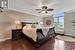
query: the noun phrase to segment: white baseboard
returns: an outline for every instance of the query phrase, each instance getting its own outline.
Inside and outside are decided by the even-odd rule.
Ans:
[[[65,32],[65,35],[71,36],[75,37],[75,35],[71,34],[66,34]]]
[[[7,37],[9,38],[4,38],[0,39],[0,43],[1,42],[11,39],[11,37]]]

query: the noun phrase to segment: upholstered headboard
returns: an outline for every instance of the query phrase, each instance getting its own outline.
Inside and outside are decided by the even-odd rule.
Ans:
[[[48,17],[44,17],[42,21],[43,21],[43,26],[46,27],[50,27],[54,26],[54,20],[52,16]]]

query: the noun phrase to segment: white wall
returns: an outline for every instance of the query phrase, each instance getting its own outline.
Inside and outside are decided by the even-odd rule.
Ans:
[[[4,40],[12,38],[11,37],[11,29],[10,24],[11,26],[12,18],[8,16],[7,15],[4,11],[4,13],[0,13],[0,41],[4,41]]]
[[[39,21],[40,18],[39,17],[28,14],[26,14],[14,11],[6,11],[8,12],[4,12],[0,13],[0,41],[3,41],[11,38],[11,26],[14,22],[14,20],[18,19],[22,21],[26,21],[35,22]]]
[[[75,12],[70,12],[72,13],[64,13],[65,17],[64,15],[64,23],[65,33],[66,35],[75,36],[75,26],[72,26],[72,22],[75,21]]]

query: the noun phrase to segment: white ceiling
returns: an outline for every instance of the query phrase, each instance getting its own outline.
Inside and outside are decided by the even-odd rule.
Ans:
[[[75,5],[74,7],[75,3],[75,0],[9,0],[9,9],[15,10],[21,12],[30,14],[40,16],[45,15],[49,15],[53,13],[54,12],[65,12],[71,10],[75,10]],[[37,12],[39,11],[34,10],[37,8],[41,8],[42,5],[48,5],[49,8],[53,8],[54,10],[54,11],[47,14],[42,14]]]

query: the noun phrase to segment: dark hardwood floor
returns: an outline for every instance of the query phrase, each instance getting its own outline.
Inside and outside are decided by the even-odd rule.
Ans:
[[[2,42],[0,42],[0,46],[1,50],[75,50],[75,43],[73,42],[66,42],[61,40],[55,39],[50,40],[37,49],[31,45],[28,41],[21,39],[23,40],[19,40],[13,41],[9,40]]]

